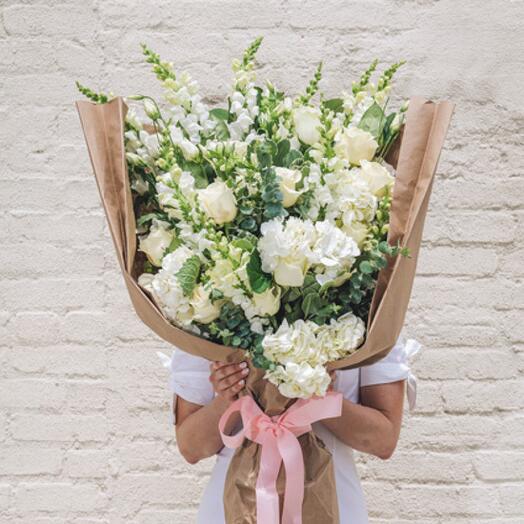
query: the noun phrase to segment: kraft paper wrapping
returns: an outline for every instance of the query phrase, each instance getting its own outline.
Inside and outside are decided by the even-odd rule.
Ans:
[[[411,292],[426,213],[434,175],[454,107],[450,102],[433,102],[417,97],[411,99],[402,136],[387,159],[397,169],[390,215],[389,242],[409,248],[411,257],[396,256],[379,274],[367,324],[367,335],[364,344],[352,355],[329,364],[329,369],[347,369],[370,364],[386,356],[396,342],[402,328]],[[135,220],[123,144],[124,120],[127,108],[121,97],[100,106],[84,100],[77,105],[92,164],[120,265],[131,300],[138,315],[157,335],[186,352],[212,360],[240,361],[245,357],[243,351],[223,346],[188,333],[170,324],[136,281],[138,270],[135,266],[136,244]],[[306,478],[303,511],[303,524],[335,524],[339,523],[335,481],[331,456],[322,443],[312,432],[299,438],[304,453]],[[260,446],[246,440],[235,452],[227,475],[224,496],[225,513],[228,524],[256,524],[255,488],[260,459]],[[251,371],[243,394],[250,394],[269,415],[278,415],[294,401],[282,396],[274,386],[263,379],[263,371],[250,365]],[[281,469],[277,485],[279,494],[283,494],[285,472]]]

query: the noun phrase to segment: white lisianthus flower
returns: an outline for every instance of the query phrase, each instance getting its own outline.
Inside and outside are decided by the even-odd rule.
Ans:
[[[274,287],[268,289],[262,293],[254,293],[252,300],[256,316],[271,316],[276,314],[280,308],[281,289],[278,287]]]
[[[321,136],[320,129],[321,124],[320,117],[320,112],[318,108],[307,106],[300,106],[293,111],[293,120],[297,137],[304,143],[308,145],[312,145],[320,141]]]
[[[237,214],[237,209],[236,200],[232,190],[221,180],[217,179],[213,183],[209,184],[206,188],[198,191],[198,200],[204,212],[218,224],[222,224],[233,221]]]
[[[275,172],[280,180],[280,189],[283,195],[283,200],[282,205],[286,208],[294,205],[301,193],[301,191],[296,190],[296,185],[301,179],[301,172],[297,170],[294,170],[282,167],[276,167]]]
[[[165,250],[168,248],[173,238],[173,232],[167,228],[170,228],[168,223],[160,221],[155,221],[152,225],[148,234],[148,235],[141,237],[139,241],[139,250],[145,253],[149,261],[156,266],[161,266]]]
[[[362,160],[366,160],[371,161],[378,147],[378,144],[372,135],[368,132],[355,127],[351,126],[338,133],[335,139],[335,152],[338,156],[348,160],[352,165],[359,165]]]
[[[369,187],[371,192],[376,196],[380,198],[386,194],[387,189],[391,187],[394,182],[394,178],[383,165],[377,162],[370,162],[364,159],[361,163],[361,177],[365,180]]]
[[[300,363],[290,362],[284,366],[277,366],[274,370],[266,372],[265,378],[278,387],[280,393],[284,396],[290,398],[302,398],[306,399],[315,396],[324,396],[331,382],[331,378],[324,366],[320,365],[313,366],[306,362]]]
[[[279,285],[297,287],[303,284],[305,274],[308,268],[308,258],[311,246],[315,240],[315,229],[310,220],[303,221],[295,217],[290,217],[284,225],[282,219],[274,219],[261,225],[261,237],[258,242],[258,246],[264,271],[274,273],[275,280]]]
[[[208,324],[220,316],[220,307],[217,302],[213,303],[210,299],[209,294],[203,286],[199,285],[195,289],[189,302],[192,307],[194,312],[193,319],[195,321],[204,324]]]

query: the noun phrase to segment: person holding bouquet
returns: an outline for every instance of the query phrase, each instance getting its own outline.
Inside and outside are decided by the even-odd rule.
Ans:
[[[373,81],[377,60],[338,98],[328,99],[320,89],[322,63],[303,92],[291,97],[268,81],[257,85],[254,58],[262,40],[258,38],[233,65],[234,79],[227,106],[210,108],[199,93],[197,83],[186,73],[179,74],[144,44],[143,53],[164,90],[165,107],[148,95],[132,95],[126,100],[139,103],[130,110],[123,101],[79,85],[79,90],[96,104],[78,103],[79,110],[124,278],[137,313],[159,336],[187,353],[175,352],[171,359],[160,353],[170,370],[178,446],[190,464],[217,454],[217,462],[201,505],[199,517],[201,523],[324,524],[367,522],[366,507],[353,460],[353,449],[385,459],[391,456],[399,437],[406,380],[410,406],[414,406],[415,384],[407,359],[418,350],[418,342],[398,340],[409,299],[434,172],[453,106],[415,98],[391,111],[392,78],[404,62],[393,63]]]
[[[416,382],[410,371],[408,359],[418,351],[419,343],[410,338],[406,341],[399,340],[387,357],[374,364],[356,369],[332,372],[332,388],[342,393],[344,397],[341,417],[324,420],[313,425],[315,431],[333,455],[340,520],[340,524],[366,524],[368,520],[366,504],[354,461],[354,450],[387,459],[391,457],[398,441],[402,418],[404,393],[406,389],[410,407],[414,407],[416,395]],[[209,481],[203,495],[198,514],[198,524],[224,524],[223,494],[225,477],[233,450],[224,447],[218,429],[218,420],[244,387],[249,371],[247,363],[231,364],[216,362],[210,365],[207,360],[175,350],[170,360],[166,358],[165,363],[170,369],[170,383],[173,394],[172,412],[176,430],[178,448],[183,456],[191,465],[209,457],[216,456],[216,461]]]

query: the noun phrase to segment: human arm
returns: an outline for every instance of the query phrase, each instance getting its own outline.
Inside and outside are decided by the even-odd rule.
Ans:
[[[189,463],[194,464],[205,458],[215,455],[222,449],[223,445],[218,428],[218,423],[222,415],[237,396],[244,385],[244,380],[248,373],[248,369],[243,363],[235,364],[213,363],[211,366],[209,379],[216,394],[210,402],[204,405],[197,404],[183,398],[179,395],[174,397],[173,408],[175,413],[177,444],[182,455]],[[238,420],[232,417],[226,430],[231,429]]]
[[[398,441],[402,419],[404,390],[405,386],[405,380],[393,382],[360,387],[360,404],[343,399],[342,413],[340,417],[327,419],[323,421],[324,426],[328,429],[340,440],[345,444],[357,450],[374,455],[383,459],[391,457]]]
[[[394,450],[399,437],[403,408],[404,385],[407,381],[407,394],[410,410],[414,409],[416,400],[416,378],[411,372],[409,360],[419,352],[421,346],[416,340],[399,338],[387,356],[373,364],[361,367],[359,371],[359,404],[344,399],[342,417],[338,420],[327,420],[325,425],[344,443],[356,449],[385,459],[390,457]],[[343,384],[345,380],[344,371],[340,371],[339,383]]]

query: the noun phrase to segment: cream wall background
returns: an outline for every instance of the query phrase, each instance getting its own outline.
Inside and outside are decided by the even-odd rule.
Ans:
[[[397,92],[453,99],[458,104],[436,181],[406,333],[419,339],[425,347],[414,368],[420,380],[419,408],[405,423],[396,455],[387,462],[361,457],[360,465],[373,523],[523,524],[524,520],[524,324],[523,162],[524,2],[517,0],[376,0],[346,1],[118,0],[46,1],[0,0],[0,164],[1,168],[0,331],[0,521],[21,524],[184,524],[194,522],[197,504],[212,463],[189,467],[179,458],[169,421],[166,376],[154,351],[171,352],[168,346],[153,336],[133,314],[119,274],[73,103],[77,97],[74,80],[119,93],[157,90],[156,82],[140,59],[139,42],[145,41],[181,68],[188,68],[214,100],[226,92],[230,76],[229,64],[256,35],[266,36],[259,55],[262,73],[295,92],[305,86],[320,58],[325,64],[324,90],[334,95],[376,56],[388,62],[403,57],[410,61],[399,76]]]

